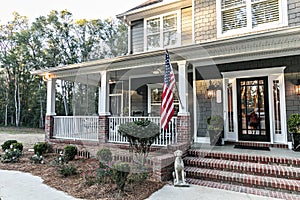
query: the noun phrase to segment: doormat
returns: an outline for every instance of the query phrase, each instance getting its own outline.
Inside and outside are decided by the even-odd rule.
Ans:
[[[241,149],[257,150],[270,151],[270,148],[268,147],[261,147],[253,146],[239,145],[234,145],[234,148]]]

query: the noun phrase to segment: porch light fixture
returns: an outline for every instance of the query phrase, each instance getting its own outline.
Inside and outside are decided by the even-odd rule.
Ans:
[[[158,68],[156,69],[152,72],[155,76],[156,75],[162,74],[162,70],[161,70]]]
[[[213,97],[215,96],[215,92],[216,88],[212,83],[211,79],[209,82],[209,88],[208,86],[207,91],[208,99],[214,98]]]
[[[43,77],[43,81],[48,81],[50,78],[50,74],[49,73],[45,73],[47,74],[43,75],[42,79]]]
[[[300,80],[299,78],[295,84],[295,93],[298,95],[300,95]]]

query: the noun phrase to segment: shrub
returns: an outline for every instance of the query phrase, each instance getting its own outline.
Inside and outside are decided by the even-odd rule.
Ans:
[[[2,162],[6,162],[4,163],[11,162],[16,162],[20,159],[19,158],[22,154],[22,153],[19,149],[13,148],[8,148],[10,149],[6,149],[2,158]]]
[[[99,160],[101,162],[110,163],[112,160],[112,151],[111,153],[110,149],[106,148],[102,148],[104,149],[100,149],[97,153],[96,156],[97,160]]]
[[[34,152],[37,156],[41,156],[45,154],[46,153],[48,148],[47,143],[43,142],[39,143],[36,143],[34,146]]]
[[[59,157],[54,158],[54,160],[49,164],[54,167],[59,174],[65,177],[77,174],[77,170],[75,166],[71,164],[68,164],[66,159],[65,158],[61,152],[59,155]]]
[[[288,131],[290,133],[300,133],[300,114],[296,113],[292,114],[291,114],[287,121]]]
[[[128,178],[128,182],[131,184],[136,184],[134,183],[139,184],[143,183],[147,180],[148,176],[148,172],[143,172],[139,173],[132,173]]]
[[[17,140],[8,140],[4,142],[1,146],[3,151],[7,150],[5,149],[10,149],[10,145],[14,143],[17,143]]]
[[[30,161],[35,164],[44,164],[44,157],[42,156],[40,156],[36,154],[34,156],[30,157]]]
[[[130,167],[128,163],[121,162],[113,165],[113,175],[112,177],[115,183],[116,183],[119,190],[120,191],[124,191],[124,189],[127,179],[128,176],[130,171]]]
[[[61,176],[62,174],[62,176],[66,177],[77,174],[77,170],[75,166],[71,164],[68,164],[65,163],[58,165],[56,169]]]
[[[74,159],[77,153],[77,147],[75,146],[69,145],[65,147],[64,150],[64,156],[67,161],[75,160]]]
[[[12,143],[12,147],[16,149],[19,149],[22,153],[23,149],[23,144],[19,142],[15,143]]]
[[[107,183],[111,181],[110,177],[112,174],[112,170],[109,165],[108,165],[105,163],[99,162],[99,166],[96,170],[96,178],[97,182],[102,183]]]

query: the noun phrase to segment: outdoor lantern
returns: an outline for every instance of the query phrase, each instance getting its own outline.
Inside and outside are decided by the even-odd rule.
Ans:
[[[212,81],[209,82],[209,87],[207,89],[207,94],[209,99],[213,98],[215,95],[215,90],[216,88],[213,84],[212,86]]]
[[[295,93],[298,95],[300,95],[300,79],[298,79],[296,84],[295,85]]]

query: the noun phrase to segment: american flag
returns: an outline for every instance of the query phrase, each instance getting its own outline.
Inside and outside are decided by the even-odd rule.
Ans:
[[[166,60],[165,67],[164,80],[162,96],[162,101],[160,115],[160,119],[161,129],[162,127],[165,131],[167,129],[169,121],[170,121],[174,114],[174,106],[173,89],[175,85],[175,79],[172,67],[167,49],[166,51]]]

